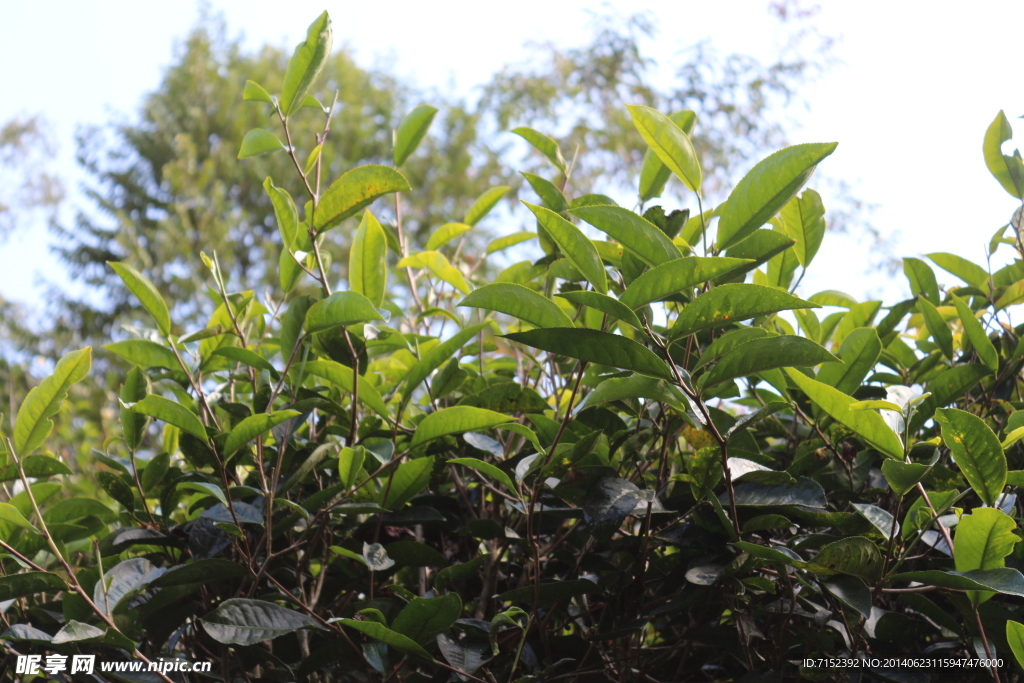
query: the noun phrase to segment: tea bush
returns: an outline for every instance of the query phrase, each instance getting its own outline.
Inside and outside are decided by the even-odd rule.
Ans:
[[[912,668],[884,657],[998,662],[956,672],[958,680],[1014,677],[1024,652],[1022,547],[1014,487],[1024,484],[1023,327],[1013,325],[1008,311],[1024,299],[1021,211],[989,240],[989,254],[1014,249],[1013,263],[995,271],[946,252],[903,260],[913,298],[888,306],[828,290],[803,299],[793,293],[822,244],[827,225],[821,197],[804,185],[837,144],[800,144],[761,160],[716,208],[701,205],[702,171],[690,140],[696,116],[631,105],[628,114],[650,148],[640,171],[638,213],[601,194],[566,195],[573,168],[553,139],[529,127],[514,130],[551,161],[552,179],[526,175],[541,204],[527,204],[537,229],[498,236],[482,253],[468,253],[465,239],[508,189],[492,188],[460,219],[437,228],[422,251],[411,253],[403,229],[404,166],[437,112],[426,104],[412,111],[394,134],[394,166],[360,166],[333,178],[319,156],[335,109],[311,94],[332,46],[326,12],[293,55],[278,96],[250,80],[243,97],[268,112],[267,127],[249,131],[237,156],[287,156],[307,195],[295,198],[269,177],[264,184],[284,246],[275,267],[286,300],[228,289],[216,254],[202,254],[215,311],[204,329],[181,329],[159,291],[127,262],[109,264],[151,317],[152,326],[104,347],[132,365],[118,389],[121,432],[78,474],[45,446],[68,389],[90,372],[91,349],[69,352],[21,404],[0,456],[0,591],[7,667],[20,654],[88,654],[117,659],[213,661],[210,679],[228,681],[629,681],[829,679],[869,655],[856,680],[911,680]],[[1000,151],[1012,131],[1001,112],[984,137],[984,157],[995,178],[1017,200],[1024,198],[1024,162]],[[331,280],[323,235],[348,219],[359,220],[349,251],[347,290]],[[673,176],[691,191],[691,209],[646,208]],[[107,495],[63,497],[69,476],[93,480]],[[293,121],[321,116],[316,140],[293,139]],[[369,208],[382,197],[394,202],[397,223],[383,225]],[[102,673],[111,680],[171,680],[182,673]],[[510,253],[530,256],[491,277],[493,262]]]

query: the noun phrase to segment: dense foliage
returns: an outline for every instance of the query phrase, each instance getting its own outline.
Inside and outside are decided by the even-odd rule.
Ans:
[[[212,314],[204,327],[184,326],[157,286],[130,264],[112,261],[108,268],[149,315],[147,326],[103,347],[133,366],[117,380],[118,406],[74,405],[73,410],[108,410],[121,426],[70,485],[77,461],[47,449],[53,418],[93,363],[90,347],[69,353],[23,400],[0,448],[0,613],[7,666],[22,653],[97,653],[106,658],[213,660],[213,678],[228,681],[627,681],[828,679],[832,671],[803,665],[805,657],[892,655],[1001,658],[996,680],[1013,675],[1024,652],[1024,574],[1014,486],[1024,485],[1024,403],[1020,394],[1024,328],[1011,324],[1008,309],[1024,300],[1021,211],[989,241],[989,254],[1015,251],[1011,264],[994,271],[952,254],[930,253],[927,259],[958,280],[945,287],[925,259],[903,260],[914,298],[886,307],[832,290],[802,299],[792,293],[821,246],[826,224],[820,195],[804,186],[835,143],[788,146],[760,161],[715,208],[702,206],[703,170],[690,137],[701,124],[693,112],[629,106],[624,113],[648,146],[639,170],[639,205],[650,204],[673,176],[687,189],[688,210],[653,205],[640,215],[601,194],[569,193],[573,167],[555,140],[529,127],[517,132],[551,163],[550,177],[527,177],[543,204],[529,204],[537,231],[501,235],[479,250],[469,237],[509,189],[498,185],[414,243],[402,219],[418,210],[405,169],[436,116],[434,107],[418,106],[396,127],[389,164],[337,168],[322,161],[336,108],[312,96],[332,53],[327,13],[314,20],[272,97],[260,82],[246,81],[242,96],[262,120],[242,138],[237,157],[283,159],[293,177],[267,177],[262,187],[284,250],[255,258],[260,272],[272,273],[279,296],[232,285],[218,252],[201,253]],[[985,162],[1009,195],[1024,201],[1024,162],[1000,152],[1011,131],[1001,112],[984,137]],[[329,234],[347,221],[358,225],[348,246],[345,287],[332,274]],[[487,261],[502,252],[530,256],[491,276]],[[866,679],[905,680],[906,671],[859,671]],[[377,220],[382,205],[394,212],[394,225]]]

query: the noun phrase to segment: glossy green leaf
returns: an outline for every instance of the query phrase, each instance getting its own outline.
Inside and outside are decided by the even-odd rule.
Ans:
[[[989,274],[986,269],[960,256],[949,253],[938,252],[925,255],[940,267],[964,281],[967,285],[977,287],[986,292],[989,287]]]
[[[172,370],[179,370],[180,366],[175,355],[168,347],[148,340],[138,339],[130,339],[103,345],[104,349],[120,356],[132,364],[142,368],[160,367]]]
[[[416,149],[426,134],[438,110],[433,106],[422,104],[413,109],[402,121],[395,133],[393,156],[393,160],[396,167],[403,165],[408,158]]]
[[[270,640],[303,628],[321,628],[313,618],[305,614],[266,601],[240,598],[231,598],[221,603],[217,608],[200,619],[206,632],[219,643],[246,646]]]
[[[279,375],[275,367],[267,360],[252,350],[239,347],[222,347],[213,351],[212,356],[223,357],[253,368],[259,370],[264,370],[268,372],[273,376]]]
[[[667,116],[650,107],[635,105],[627,105],[634,124],[644,140],[664,165],[670,169],[691,191],[699,192],[702,184],[702,174],[697,155],[689,138],[682,128]]]
[[[27,477],[34,479],[41,479],[56,475],[68,475],[72,473],[70,469],[60,461],[48,455],[31,455],[21,459],[21,463]],[[0,483],[19,480],[20,474],[17,464],[11,463],[0,467]]]
[[[170,567],[167,572],[161,575],[151,582],[150,586],[157,588],[179,586],[225,580],[244,576],[247,572],[242,565],[224,558],[208,558]]]
[[[661,195],[672,171],[662,163],[656,152],[649,147],[645,153],[641,167],[639,183],[639,194],[641,202],[646,202],[653,198]],[[687,136],[691,136],[697,119],[695,112],[687,109],[670,114],[668,118],[680,128]]]
[[[1002,569],[980,570],[964,572],[931,570],[907,572],[889,576],[887,581],[891,583],[907,581],[956,590],[977,591],[992,591],[1024,598],[1024,576],[1018,570],[1011,568],[1000,568]]]
[[[894,534],[898,536],[900,532],[899,524],[889,512],[875,505],[854,503],[852,504],[856,511],[873,525],[883,537],[887,539]],[[894,461],[887,461],[883,464],[901,464]]]
[[[507,339],[549,352],[581,360],[633,371],[644,375],[671,381],[673,377],[671,370],[664,361],[644,346],[626,337],[589,329],[547,328],[505,335]]]
[[[807,569],[818,574],[847,574],[861,577],[869,581],[877,579],[882,567],[882,557],[874,543],[863,537],[855,536],[828,543],[821,548],[816,556],[806,564]]]
[[[314,173],[318,162],[319,162],[322,154],[323,144],[318,144],[310,151],[303,167],[303,172],[308,176]]]
[[[950,451],[952,457],[969,483],[984,503],[993,507],[996,500],[1005,487],[1007,476],[1007,460],[997,437],[982,419],[962,410],[950,408],[935,410],[935,421],[940,425],[943,442]]]
[[[21,513],[18,509],[9,503],[4,502],[0,502],[0,522],[4,522],[19,527],[35,531],[36,529]]]
[[[280,410],[269,413],[260,413],[247,417],[237,424],[229,433],[223,449],[224,456],[230,456],[250,441],[270,430],[274,427],[292,418],[297,417],[300,413],[294,410]]]
[[[906,495],[928,472],[931,467],[918,463],[906,463],[893,460],[887,460],[882,463],[881,467],[883,474],[893,491],[900,495]]]
[[[519,127],[511,130],[510,132],[520,136],[548,158],[555,167],[564,174],[567,170],[567,165],[560,148],[557,142],[548,136],[534,129],[527,127]]]
[[[332,36],[331,21],[325,10],[308,28],[306,39],[297,46],[288,64],[284,78],[280,102],[281,109],[287,117],[302,107],[308,92],[324,68],[330,55],[332,46]]]
[[[656,226],[637,214],[620,206],[592,206],[580,207],[570,210],[573,214],[607,234],[632,252],[649,265],[654,266],[679,259],[682,255],[669,238]]]
[[[788,376],[810,399],[832,418],[854,432],[884,455],[900,461],[904,460],[904,451],[901,441],[878,413],[873,411],[857,411],[849,408],[856,400],[826,384],[817,381],[796,370],[786,369]]]
[[[448,464],[457,464],[469,467],[504,485],[512,494],[518,496],[518,492],[509,476],[503,471],[494,465],[475,458],[456,458],[448,461]]]
[[[425,488],[429,482],[430,474],[433,468],[435,457],[422,457],[405,461],[399,465],[390,479],[390,483],[385,483],[380,493],[379,503],[383,507],[393,510],[399,510],[408,502]]]
[[[314,333],[340,326],[346,326],[383,319],[370,300],[364,295],[354,291],[336,292],[311,306],[306,313],[305,328],[307,333]]]
[[[498,252],[526,241],[537,238],[537,234],[533,232],[523,231],[522,231],[494,239],[487,246],[485,253],[487,255]]]
[[[523,202],[535,214],[540,224],[550,235],[560,250],[572,264],[589,281],[596,291],[604,294],[607,290],[607,277],[600,257],[592,242],[574,225],[551,210]]]
[[[983,153],[986,165],[989,170],[1003,188],[1014,198],[1024,200],[1024,166],[1018,153],[1010,156],[1002,154],[1002,145],[1012,137],[1012,130],[1004,113],[1001,109],[986,131],[983,143]]]
[[[268,175],[263,184],[264,190],[270,199],[274,209],[275,219],[284,245],[289,251],[308,250],[309,246],[309,239],[299,234],[299,225],[297,208],[290,194],[285,189],[275,186],[272,180]]]
[[[1016,661],[1019,667],[1024,668],[1024,624],[1008,619],[1006,623],[1005,631],[1006,639],[1014,655]]]
[[[536,327],[574,327],[572,320],[551,300],[521,285],[510,283],[492,283],[477,289],[459,303],[458,307],[469,307],[495,311],[515,317]]]
[[[348,171],[333,182],[323,194],[316,209],[314,223],[317,234],[334,227],[383,195],[411,189],[408,182],[399,172],[391,168],[379,165],[364,165]]]
[[[586,306],[592,308],[624,322],[639,330],[643,330],[642,323],[630,307],[607,295],[591,291],[569,291],[558,294],[558,297],[563,298],[576,305]],[[571,326],[571,321],[569,325],[561,324],[562,327]]]
[[[463,223],[446,223],[433,232],[428,239],[426,246],[426,250],[435,250],[471,230],[473,226]]]
[[[368,210],[363,213],[362,220],[353,238],[350,252],[348,277],[350,289],[365,296],[374,307],[382,306],[387,290],[387,243],[383,229],[373,214]]]
[[[58,412],[67,396],[70,386],[85,378],[91,366],[91,346],[66,354],[58,361],[52,373],[29,392],[19,407],[13,429],[13,444],[16,454],[20,457],[26,457],[41,446],[53,429],[53,423],[50,418]]]
[[[740,275],[770,261],[775,257],[786,252],[795,246],[796,241],[782,232],[772,229],[756,229],[749,236],[731,246],[725,253],[729,257],[748,260],[743,269],[719,278],[719,282],[736,278]]]
[[[841,361],[818,344],[802,337],[785,335],[766,337],[752,340],[733,349],[723,355],[709,372],[702,376],[700,382],[702,387],[706,389],[722,382],[775,368],[799,366],[813,366],[823,363],[840,363]]]
[[[443,363],[453,357],[460,348],[484,329],[490,326],[490,322],[484,322],[469,327],[457,333],[450,338],[438,344],[422,355],[419,361],[406,374],[402,391],[406,401],[410,398],[412,393],[422,381]]]
[[[171,322],[168,308],[163,298],[152,282],[128,264],[116,262],[108,262],[109,266],[118,274],[128,288],[136,297],[154,320],[160,333],[167,337],[171,332]]]
[[[962,516],[956,528],[953,552],[956,569],[959,572],[996,569],[1005,567],[1005,559],[1013,550],[1015,544],[1020,540],[1014,533],[1017,525],[1014,519],[997,508],[976,508],[968,515]],[[968,598],[976,605],[992,597],[992,592],[968,591]]]
[[[645,272],[630,283],[619,299],[624,304],[635,310],[645,305],[662,299],[735,271],[751,261],[737,258],[719,257],[687,257],[665,263]]]
[[[124,406],[138,402],[151,392],[151,384],[148,375],[140,368],[134,367],[129,372],[119,392],[120,406],[120,418],[123,439],[130,450],[135,451],[141,444],[150,420],[145,416],[138,414]]]
[[[259,101],[273,104],[273,99],[263,86],[251,80],[246,80],[243,90],[243,101]]]
[[[275,134],[268,130],[259,128],[256,128],[249,131],[243,139],[237,157],[239,159],[245,159],[284,149],[285,147]]]
[[[509,192],[511,188],[507,186],[495,186],[483,193],[474,203],[467,212],[462,222],[473,227],[494,208],[503,196]]]
[[[155,394],[151,394],[131,406],[131,411],[154,418],[175,426],[185,432],[205,441],[207,437],[206,429],[195,413],[178,403]]]
[[[110,496],[124,507],[129,514],[135,510],[133,488],[128,484],[124,478],[114,473],[102,471],[96,474],[96,480],[100,485]]]
[[[450,593],[445,595],[431,598],[415,598],[406,605],[392,623],[392,630],[422,644],[433,641],[438,634],[448,630],[462,614],[462,601],[457,593]]]
[[[786,234],[795,240],[793,252],[799,264],[805,268],[809,265],[820,248],[826,229],[824,214],[825,210],[819,194],[815,190],[808,189],[799,196],[795,196],[784,205],[780,212]]]
[[[420,422],[410,444],[414,446],[445,435],[485,430],[507,422],[511,422],[512,418],[506,415],[492,411],[469,406],[455,406],[431,413]]]
[[[304,366],[304,371],[310,374],[327,380],[351,394],[354,388],[353,372],[351,368],[331,360],[323,359],[314,361],[308,361]],[[363,403],[386,420],[390,420],[390,412],[376,388],[367,381],[361,378],[359,384],[359,401]]]
[[[594,407],[608,402],[640,398],[664,403],[683,413],[691,409],[689,401],[679,389],[666,381],[642,375],[635,374],[628,377],[606,379],[589,392],[576,410],[581,410],[585,407]]]
[[[405,654],[418,656],[428,660],[432,660],[431,655],[412,639],[389,629],[385,626],[377,622],[368,620],[360,621],[347,618],[337,619],[337,621],[376,640],[388,645]]]
[[[0,577],[0,602],[21,598],[47,592],[53,593],[68,590],[67,584],[58,575],[47,572],[33,571],[26,571],[19,573]]]
[[[857,328],[846,337],[839,349],[838,356],[843,361],[843,365],[826,365],[819,370],[816,379],[835,388],[848,395],[854,394],[863,381],[874,368],[882,351],[882,345],[875,328]]]
[[[925,298],[921,297],[918,302],[918,307],[922,314],[927,329],[931,337],[947,359],[951,361],[954,359],[953,337],[948,325],[935,306]]]
[[[545,207],[557,213],[565,212],[569,208],[569,204],[562,191],[555,184],[548,180],[539,176],[525,172],[520,172],[530,185],[533,190],[541,199]]]
[[[471,289],[461,272],[449,262],[444,255],[436,251],[425,251],[402,258],[396,266],[400,268],[410,267],[427,269],[437,277],[446,282],[459,291],[465,294],[469,294]]]
[[[999,359],[997,350],[986,332],[968,304],[955,295],[949,294],[957,310],[966,337],[982,362],[994,373],[998,372],[999,366]]]
[[[818,164],[835,150],[837,143],[811,143],[788,147],[774,153],[757,164],[734,188],[720,213],[717,242],[719,249],[725,249],[743,239],[763,225],[800,191]]]
[[[669,334],[673,339],[707,329],[722,326],[784,310],[819,307],[817,305],[794,296],[784,291],[766,286],[744,283],[732,283],[718,286],[699,296],[686,306],[677,318]]]

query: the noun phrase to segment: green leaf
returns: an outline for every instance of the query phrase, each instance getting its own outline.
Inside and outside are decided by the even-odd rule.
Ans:
[[[343,389],[351,394],[354,388],[353,373],[352,369],[334,361],[328,360],[307,361],[303,368],[307,373],[327,380]],[[390,421],[390,413],[387,407],[376,388],[367,381],[361,379],[359,385],[359,400],[385,419]]]
[[[952,333],[943,317],[934,305],[922,296],[918,301],[918,307],[922,314],[927,330],[946,358],[952,362],[954,356],[953,340]]]
[[[837,143],[809,143],[785,148],[774,153],[757,164],[735,187],[721,210],[718,230],[717,245],[720,250],[738,242],[763,225],[797,194],[821,161],[835,150]]]
[[[813,379],[796,370],[786,369],[788,376],[810,399],[832,418],[854,432],[884,455],[900,461],[904,460],[904,451],[901,441],[879,414],[873,411],[857,411],[849,408],[856,400],[840,391]]]
[[[205,495],[211,495],[217,499],[220,503],[226,507],[229,505],[228,500],[223,490],[219,486],[207,482],[190,481],[176,484],[176,488],[182,490],[191,490],[196,491]]]
[[[536,327],[545,328],[551,327],[566,328],[574,327],[572,320],[551,300],[521,285],[510,283],[492,283],[477,289],[460,302],[457,306],[478,308],[500,312],[517,318]]]
[[[222,558],[209,558],[170,567],[167,572],[158,577],[150,583],[150,587],[159,588],[204,583],[240,577],[246,575],[246,570],[239,564],[230,560]]]
[[[1007,476],[1007,460],[997,437],[983,420],[965,411],[950,408],[935,410],[935,419],[941,428],[943,442],[949,450],[953,459],[981,500],[990,506],[994,506],[996,500],[1005,487]]]
[[[416,149],[426,134],[439,109],[422,103],[405,116],[395,133],[394,140],[393,160],[396,167],[403,165],[408,158]]]
[[[349,170],[333,182],[323,194],[316,209],[314,225],[318,234],[338,225],[345,219],[353,215],[383,195],[411,189],[408,182],[402,174],[391,168],[379,165],[365,165]]]
[[[182,430],[204,441],[208,438],[205,427],[195,414],[180,404],[155,394],[151,394],[131,406],[131,410],[136,413],[154,418],[175,426]]]
[[[930,466],[918,463],[906,463],[893,460],[887,460],[882,463],[881,467],[883,474],[893,491],[902,496],[909,492],[930,470]]]
[[[239,347],[222,347],[215,350],[212,355],[226,358],[259,370],[264,370],[268,372],[273,376],[279,375],[276,369],[269,361],[252,350]]]
[[[5,522],[15,526],[36,531],[35,526],[30,523],[18,510],[18,509],[9,503],[4,502],[0,502],[0,522]]]
[[[533,232],[521,231],[492,240],[488,245],[485,254],[489,255],[529,240],[537,238],[537,234]]]
[[[53,429],[53,423],[49,418],[58,412],[67,396],[70,386],[82,380],[88,373],[91,366],[91,346],[71,352],[63,356],[57,363],[52,374],[46,378],[30,391],[19,408],[13,430],[13,443],[16,454],[20,457],[25,457],[41,446]]]
[[[46,478],[56,475],[67,475],[72,474],[71,470],[59,460],[48,455],[31,455],[21,459],[21,464],[27,477],[35,479]],[[20,473],[17,464],[12,463],[0,467],[0,483],[4,482],[13,481],[20,479]]]
[[[140,401],[151,392],[151,384],[148,375],[138,367],[133,367],[129,372],[119,394],[120,404],[120,420],[122,428],[122,435],[128,448],[133,451],[139,448],[150,420],[144,416],[137,414],[124,406]]]
[[[106,262],[121,278],[127,287],[136,297],[154,320],[161,334],[168,337],[171,333],[171,322],[168,307],[159,292],[153,284],[133,267],[125,263],[113,262]]]
[[[682,258],[680,252],[668,237],[657,227],[632,211],[616,206],[599,206],[574,207],[570,212],[604,232],[635,254],[651,267]]]
[[[477,199],[467,212],[462,222],[471,226],[475,226],[477,222],[487,215],[504,195],[509,192],[511,188],[507,186],[496,186],[489,189]]]
[[[251,80],[246,80],[243,91],[243,101],[257,101],[273,103],[272,98],[263,86]]]
[[[160,367],[172,370],[181,369],[174,352],[165,346],[148,340],[136,339],[130,339],[103,345],[104,349],[120,356],[132,364],[142,368]]]
[[[468,580],[476,576],[481,567],[490,556],[486,554],[481,554],[464,563],[454,565],[440,570],[434,578],[434,583],[435,589],[442,590],[446,590],[454,583]]]
[[[412,446],[446,435],[485,430],[512,421],[511,417],[497,412],[469,406],[455,406],[431,413],[420,422],[411,441]]]
[[[473,226],[463,223],[446,223],[440,227],[430,235],[426,244],[426,250],[435,250],[471,230]]]
[[[274,151],[285,149],[284,145],[277,137],[274,133],[265,129],[256,128],[249,131],[243,139],[237,157],[239,159],[244,159],[262,155]]]
[[[98,472],[96,475],[96,480],[109,495],[126,509],[129,514],[133,512],[135,508],[133,490],[120,475],[109,472]]]
[[[247,417],[237,424],[229,433],[223,449],[223,455],[227,458],[258,436],[265,433],[274,427],[301,414],[295,410],[279,410],[268,413],[260,413]]]
[[[501,483],[514,495],[518,496],[519,494],[512,481],[504,471],[493,465],[475,458],[456,458],[448,461],[448,464],[457,464],[466,466],[478,471]]]
[[[406,374],[402,391],[405,401],[409,399],[412,393],[421,382],[443,363],[453,356],[460,348],[479,333],[486,327],[490,326],[491,322],[484,322],[469,327],[457,333],[447,340],[436,345],[421,357],[418,363],[411,368]]]
[[[697,297],[683,309],[671,330],[670,337],[676,338],[707,329],[722,326],[784,310],[819,307],[817,305],[794,296],[785,291],[766,286],[744,283],[732,283],[718,286]]]
[[[882,344],[875,328],[859,328],[851,332],[841,344],[838,355],[843,362],[843,365],[828,365],[820,369],[817,375],[817,380],[833,387],[846,394],[853,395],[875,366],[882,351]]]
[[[556,168],[564,174],[567,170],[567,165],[559,146],[557,142],[548,136],[533,129],[528,127],[519,127],[509,131],[521,137],[528,142],[535,148],[547,157]]]
[[[381,489],[379,502],[381,506],[393,510],[398,510],[402,507],[427,486],[435,462],[435,457],[423,457],[404,462],[397,467],[388,484]]]
[[[323,144],[318,144],[308,154],[307,159],[303,167],[303,172],[308,176],[313,173],[316,167],[317,163],[321,159]],[[319,105],[314,99],[314,104]]]
[[[266,193],[270,199],[274,209],[275,219],[284,244],[288,251],[308,250],[310,246],[307,238],[304,242],[298,228],[299,224],[297,209],[291,195],[285,190],[274,185],[272,179],[268,176],[264,181],[263,186]]]
[[[15,574],[0,577],[0,602],[8,601],[41,593],[67,591],[68,587],[62,578],[55,574],[37,571],[26,571]]]
[[[702,387],[706,389],[722,382],[775,368],[797,366],[812,366],[830,362],[841,363],[841,361],[815,342],[798,336],[783,336],[779,335],[754,339],[731,350],[723,355],[711,370],[702,377],[700,381]]]
[[[536,216],[540,224],[550,235],[560,250],[566,257],[592,285],[596,291],[604,294],[607,290],[607,277],[600,257],[593,243],[574,225],[551,210],[523,202]]]
[[[964,301],[955,295],[949,294],[955,306],[966,336],[981,361],[994,373],[998,372],[999,366],[998,353],[991,340],[972,310]]]
[[[985,292],[989,290],[989,273],[982,267],[958,255],[948,253],[938,252],[925,255],[937,265],[962,280],[968,285],[977,287]]]
[[[303,105],[306,95],[324,68],[330,55],[332,46],[332,36],[331,21],[325,10],[308,28],[305,41],[297,46],[288,64],[283,83],[280,101],[281,109],[286,116],[290,116]]]
[[[217,608],[200,619],[206,632],[215,640],[221,643],[246,646],[273,639],[303,628],[322,628],[314,619],[302,613],[288,609],[267,601],[238,598],[231,598],[221,603]]]
[[[1019,667],[1024,668],[1024,624],[1011,620],[1007,620],[1005,633],[1007,641],[1014,655]]]
[[[692,191],[699,193],[702,181],[702,174],[697,155],[689,138],[682,128],[670,118],[650,107],[634,105],[627,105],[634,124],[644,140],[662,162],[666,166]]]
[[[639,183],[639,195],[641,202],[646,202],[653,198],[661,195],[672,171],[663,164],[656,152],[649,148],[645,152],[641,168]],[[688,110],[683,110],[669,115],[669,119],[679,127],[687,136],[691,136],[697,119],[695,112]]]
[[[401,652],[431,660],[430,654],[414,641],[406,636],[395,632],[375,621],[358,621],[353,619],[344,618],[330,621],[337,621],[374,639],[392,647]]]
[[[632,371],[645,375],[671,381],[673,377],[671,370],[658,356],[642,345],[625,337],[589,329],[547,328],[505,335],[509,339],[549,352],[577,359]]]
[[[899,524],[889,512],[875,505],[854,503],[853,506],[859,514],[869,521],[885,539],[890,538],[890,535],[894,534],[898,535],[900,531]],[[899,464],[894,461],[885,461],[883,465],[888,463]]]
[[[630,307],[607,295],[591,291],[569,291],[556,295],[576,305],[586,306],[592,308],[624,322],[643,332],[642,323]],[[562,327],[573,326],[569,320],[569,325],[561,324]]]
[[[382,306],[387,289],[387,244],[383,228],[368,209],[363,215],[361,222],[353,238],[350,252],[348,277],[351,290],[365,296],[374,307]]]
[[[784,232],[795,240],[793,253],[802,267],[807,268],[819,249],[826,230],[826,223],[824,219],[824,209],[820,196],[816,191],[809,189],[798,197],[795,196],[781,208],[780,214],[784,225]]]
[[[733,245],[725,252],[727,256],[742,259],[749,259],[742,269],[721,278],[719,282],[737,278],[742,274],[770,261],[775,257],[786,252],[796,244],[795,240],[783,233],[772,229],[756,229],[748,237]]]
[[[1014,545],[1020,540],[1014,533],[1016,526],[1015,520],[997,508],[975,508],[971,514],[962,516],[956,528],[953,551],[956,571],[963,572],[1004,568],[1006,556],[1013,552]],[[992,593],[968,591],[968,598],[976,605],[992,597]]]
[[[937,306],[939,302],[939,294],[937,282],[932,268],[922,260],[914,258],[903,258],[904,272],[909,282],[912,295],[916,298],[923,295],[930,303]]]
[[[357,482],[357,478],[364,462],[366,453],[365,448],[358,446],[354,448],[345,447],[340,450],[338,458],[338,474],[340,482],[347,488],[352,486]]]
[[[392,630],[421,644],[431,642],[440,633],[447,631],[462,614],[462,601],[457,593],[431,598],[415,598],[406,605],[392,623]]]
[[[643,306],[717,278],[734,271],[750,262],[749,260],[724,257],[686,257],[665,263],[645,272],[630,283],[618,300],[634,310]]]
[[[587,579],[578,579],[574,580],[560,580],[540,584],[539,591],[539,605],[544,606],[550,606],[557,602],[570,599],[598,591],[597,584]],[[533,602],[535,595],[535,588],[531,586],[525,586],[499,594],[496,599],[501,602],[516,602],[528,604]]]
[[[377,320],[384,319],[367,297],[355,291],[335,292],[335,293],[311,306],[306,314],[305,327],[307,333],[314,333],[340,326],[347,326]]]
[[[986,165],[991,173],[1005,190],[1016,199],[1024,200],[1024,166],[1020,159],[1019,153],[1012,156],[1002,155],[1002,145],[1012,137],[1012,130],[1004,113],[1001,109],[986,131],[983,143],[983,153]]]
[[[815,573],[824,574],[848,574],[861,577],[871,582],[877,579],[882,567],[882,557],[874,543],[860,535],[841,539],[824,545],[815,557],[807,563],[807,569]]]
[[[533,190],[541,199],[545,207],[557,213],[561,213],[565,211],[569,208],[569,204],[561,190],[553,183],[542,177],[526,172],[519,172],[528,182]]]
[[[436,251],[426,251],[408,256],[400,260],[397,265],[398,268],[412,267],[429,269],[435,276],[446,282],[464,294],[469,294],[471,289],[461,272],[449,262],[444,255]]]

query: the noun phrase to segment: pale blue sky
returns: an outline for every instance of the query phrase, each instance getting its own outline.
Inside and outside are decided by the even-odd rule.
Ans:
[[[983,132],[998,110],[1004,109],[1017,129],[1016,144],[1024,144],[1024,89],[1020,85],[1020,31],[1024,24],[1024,1],[936,3],[826,0],[816,23],[824,34],[842,37],[835,54],[844,62],[803,93],[811,110],[793,112],[800,126],[787,131],[792,142],[839,141],[839,149],[825,162],[829,175],[852,182],[857,196],[878,206],[872,222],[885,234],[901,233],[896,252],[902,256],[948,250],[981,262],[984,244],[1015,208],[1012,199],[987,175],[980,149]],[[155,88],[179,41],[195,22],[199,5],[188,2],[59,1],[6,4],[0,30],[0,122],[20,113],[40,113],[54,124],[60,151],[58,171],[75,181],[73,136],[76,125],[132,116],[144,93]],[[336,45],[349,44],[364,65],[385,59],[399,76],[411,78],[420,85],[467,91],[505,64],[525,58],[524,41],[548,40],[574,46],[587,40],[590,2],[522,0],[508,4],[469,2],[390,2],[382,19],[374,4],[294,0],[286,4],[246,0],[213,0],[209,6],[225,15],[230,32],[243,34],[248,47],[269,43],[291,47],[303,38],[306,25],[325,7],[333,17]],[[649,52],[670,72],[680,50],[707,36],[721,52],[738,51],[769,59],[780,36],[763,0],[642,2],[604,2],[622,13],[649,10],[660,33]],[[38,303],[40,289],[33,284],[41,274],[62,283],[60,267],[47,252],[48,234],[41,226],[18,233],[0,246],[0,295],[31,305]],[[800,291],[806,295],[825,288],[842,289],[858,296],[882,291],[879,275],[867,272],[869,242],[859,236],[829,236]],[[889,302],[902,292],[902,281],[884,288]]]

